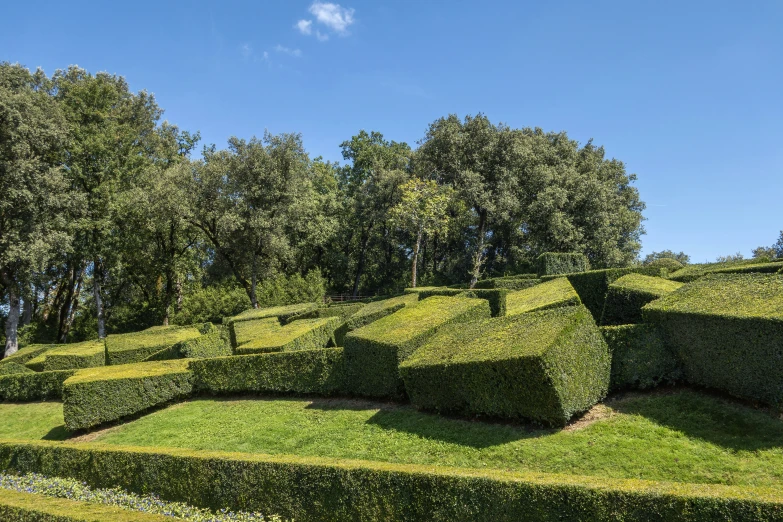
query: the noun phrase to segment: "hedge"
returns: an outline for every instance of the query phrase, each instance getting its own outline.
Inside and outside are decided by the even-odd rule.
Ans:
[[[322,307],[315,310],[292,317],[288,322],[304,319],[335,317],[339,318],[339,323],[334,332],[334,342],[336,346],[342,346],[345,336],[350,329],[347,323],[348,319],[355,314],[361,311],[367,304],[363,302],[348,302],[344,303],[337,303]]]
[[[557,278],[527,289],[509,293],[507,297],[507,306],[506,315],[511,316],[529,312],[565,306],[582,304],[579,297],[567,278]]]
[[[56,345],[38,344],[33,345],[29,345],[19,349],[17,352],[0,360],[0,368],[7,364],[13,363],[23,365],[32,359],[37,357]]]
[[[49,371],[97,367],[106,365],[106,354],[104,340],[93,340],[79,343],[61,345],[57,345],[45,351],[36,357],[27,361],[26,366],[36,371]]]
[[[161,350],[172,347],[178,343],[196,338],[202,335],[202,331],[208,330],[212,323],[206,323],[207,326],[203,325],[154,327],[138,332],[114,335],[109,335],[106,339],[107,364],[113,365],[128,364],[141,362]]]
[[[606,395],[609,385],[611,363],[607,346],[588,311],[582,305],[450,326],[442,330],[399,366],[411,403],[420,408],[446,412],[516,419],[525,418],[556,426],[564,426],[574,414],[586,411]]]
[[[232,355],[232,351],[230,343],[227,337],[228,333],[225,330],[216,328],[208,333],[192,339],[181,342],[157,352],[143,361],[144,362],[176,359],[179,358],[208,358]]]
[[[303,350],[322,348],[334,342],[334,333],[340,322],[339,317],[328,317],[315,319],[303,319],[290,322],[284,326],[280,326],[274,319],[265,319],[257,321],[245,321],[232,324],[231,328],[235,333],[237,345],[234,349],[235,355],[246,355],[256,353]]]
[[[59,399],[62,395],[63,382],[76,373],[76,369],[49,371],[26,373],[22,373],[0,376],[0,400],[21,402],[38,401],[49,399]]]
[[[235,322],[262,319],[276,317],[283,325],[294,317],[317,309],[318,305],[315,303],[301,303],[297,304],[247,310],[236,316],[229,318],[223,318],[223,325],[230,325]]]
[[[612,360],[610,389],[614,390],[631,389],[648,389],[663,384],[672,384],[681,379],[682,371],[674,354],[666,347],[659,329],[655,325],[641,324],[628,324],[630,325],[600,327],[609,348]]]
[[[345,359],[347,379],[347,387],[350,392],[366,396],[399,398],[404,396],[403,384],[397,366],[429,339],[441,328],[452,323],[462,323],[491,316],[489,305],[485,300],[472,298],[435,296],[423,300],[413,306],[406,307],[390,315],[349,333],[345,340]]]
[[[608,290],[600,324],[607,326],[638,323],[642,321],[641,310],[643,306],[652,301],[670,293],[682,287],[683,283],[666,279],[638,274],[628,274],[611,283]]]
[[[467,469],[307,457],[113,446],[88,443],[61,443],[45,441],[0,441],[0,469],[37,472],[52,476],[66,476],[89,483],[93,487],[119,486],[138,493],[156,492],[162,498],[217,510],[227,506],[233,510],[273,512],[298,522],[338,520],[433,521],[549,522],[559,520],[657,522],[675,520],[687,522],[745,521],[762,522],[783,518],[783,492],[775,487],[677,483],[497,470]]]
[[[474,289],[468,290],[437,287],[424,288],[417,292],[420,300],[426,299],[433,296],[457,296],[483,299],[487,300],[490,306],[491,313],[493,317],[503,317],[506,313],[506,301],[509,290],[505,289]]]
[[[103,423],[117,420],[127,416],[136,414],[155,406],[190,396],[192,392],[192,374],[187,368],[190,360],[176,360],[140,363],[105,367],[96,369],[82,370],[63,383],[63,410],[66,428],[71,431],[90,428]]]
[[[521,290],[535,285],[541,282],[537,274],[519,274],[519,275],[499,277],[482,280],[477,282],[474,288],[479,289],[496,289]]]
[[[103,522],[107,521],[128,522],[171,522],[171,517],[128,510],[118,507],[51,497],[42,495],[5,489],[0,489],[0,519],[4,522]]]
[[[196,389],[218,394],[247,393],[299,393],[325,395],[330,395],[344,391],[345,374],[343,348],[324,348],[321,349],[225,357],[192,361],[189,366],[194,375],[194,385]]]
[[[543,253],[536,260],[536,271],[539,276],[561,274],[568,274],[589,271],[589,263],[587,258],[584,254],[578,253]]]
[[[774,405],[783,405],[783,276],[762,274],[728,274],[705,276],[675,292],[650,303],[643,308],[644,321],[662,326],[665,341],[672,347],[681,362],[686,379],[692,383],[722,390],[739,397],[761,401]]]
[[[4,375],[8,375],[24,373],[35,373],[35,371],[23,365],[14,362],[10,362],[10,363],[0,366],[0,376]]]
[[[763,262],[765,260],[751,259],[738,261],[719,263],[713,263],[690,265],[670,275],[669,278],[673,280],[685,283],[694,281],[708,274],[751,273],[776,273],[783,268],[783,261],[769,262]]]

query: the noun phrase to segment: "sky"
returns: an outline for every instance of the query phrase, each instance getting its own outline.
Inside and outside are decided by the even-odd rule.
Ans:
[[[74,63],[92,72],[105,71],[125,76],[132,89],[153,92],[166,119],[183,129],[201,132],[202,143],[225,146],[228,137],[300,132],[310,156],[342,161],[339,144],[362,129],[381,131],[387,139],[417,144],[430,122],[442,116],[484,113],[493,121],[516,127],[540,127],[547,131],[564,131],[582,144],[591,139],[638,176],[637,186],[646,205],[642,254],[667,249],[686,252],[695,263],[738,252],[749,258],[752,248],[774,243],[783,227],[783,1],[571,1],[358,1],[184,1],[129,2],[10,2],[2,7],[4,22],[0,37],[0,60],[42,68],[49,74]]]

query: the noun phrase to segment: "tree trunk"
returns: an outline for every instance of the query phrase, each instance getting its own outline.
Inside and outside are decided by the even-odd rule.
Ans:
[[[4,357],[8,357],[18,351],[18,329],[20,314],[20,299],[16,288],[14,284],[6,284],[8,292],[9,308],[9,313],[6,322],[6,342],[5,346]]]
[[[97,313],[97,326],[99,339],[103,339],[106,337],[105,330],[105,313],[101,290],[102,280],[102,266],[100,261],[97,257],[94,261],[93,276],[93,284],[94,296]]]
[[[73,324],[79,304],[79,297],[83,282],[83,271],[80,270],[73,296],[73,301],[64,326],[62,338],[60,339],[64,344],[67,340],[67,337]]]
[[[257,255],[254,251],[252,262],[251,275],[251,286],[250,297],[252,308],[256,309],[258,308],[257,293]]]
[[[485,210],[479,212],[479,220],[478,239],[476,252],[473,261],[473,266],[472,275],[469,288],[473,289],[481,273],[481,270],[484,259],[484,251],[487,214]]]
[[[422,239],[423,231],[421,227],[419,228],[413,254],[412,267],[412,288],[416,288],[417,284],[417,274],[418,258]]]
[[[21,322],[22,326],[26,326],[30,324],[32,319],[33,311],[33,300],[34,292],[28,288],[24,296],[22,318]]]
[[[64,301],[62,305],[59,309],[58,328],[57,339],[63,339],[67,337],[67,320],[70,314],[72,301],[75,289],[81,268],[78,264],[71,267],[65,281],[61,284],[66,287]],[[55,299],[55,304],[57,303],[57,299]]]
[[[369,230],[362,233],[360,240],[361,244],[359,258],[357,266],[357,270],[352,291],[352,295],[355,299],[358,295],[360,280],[364,270],[366,259],[366,251],[369,240]]]
[[[181,278],[178,278],[176,285],[177,296],[176,303],[176,312],[180,312],[182,310],[183,302],[183,287]]]

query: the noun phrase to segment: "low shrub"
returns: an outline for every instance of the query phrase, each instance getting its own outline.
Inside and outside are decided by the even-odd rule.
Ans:
[[[751,259],[735,261],[712,263],[690,265],[670,275],[669,278],[673,280],[685,283],[694,281],[706,275],[711,274],[752,273],[776,273],[783,268],[783,261],[769,262],[769,259]]]
[[[628,274],[610,284],[605,302],[601,320],[601,325],[617,325],[638,323],[642,321],[641,310],[643,306],[652,301],[681,288],[684,284],[657,277],[652,277],[639,274]]]
[[[346,322],[348,331],[355,330],[393,313],[400,309],[418,302],[418,293],[413,292],[399,296],[369,303],[364,307],[352,315]]]
[[[579,297],[567,278],[557,278],[527,289],[509,293],[506,300],[507,304],[506,316],[511,316],[529,312],[565,306],[582,304]]]
[[[423,300],[413,306],[408,306],[359,329],[350,332],[345,338],[345,360],[347,376],[347,386],[350,392],[362,395],[380,397],[404,397],[403,384],[398,371],[398,365],[412,354],[441,328],[452,323],[462,323],[491,316],[489,305],[486,300],[463,297],[451,297],[435,296]]]
[[[273,319],[264,319],[256,321],[245,321],[232,324],[232,328],[237,344],[233,351],[237,355],[314,349],[326,347],[330,343],[334,344],[334,332],[340,324],[339,316],[313,319],[303,319],[291,322],[282,326]]]
[[[138,363],[143,361],[154,354],[184,341],[194,339],[202,335],[202,331],[210,330],[211,326],[210,322],[205,325],[177,326],[162,326],[154,327],[138,332],[114,335],[109,335],[106,339],[106,350],[107,364],[114,365]]]
[[[303,303],[246,310],[240,314],[233,317],[223,319],[223,324],[229,326],[234,323],[238,322],[276,317],[281,324],[285,324],[294,317],[306,313],[317,310],[318,306],[315,302]]]
[[[685,377],[689,382],[726,391],[736,396],[776,405],[783,405],[783,277],[777,275],[755,274],[730,274],[726,275],[707,275],[645,306],[642,312],[645,321],[659,325],[662,329],[666,343],[673,349],[682,365]]]
[[[14,362],[10,362],[10,363],[0,366],[0,376],[4,375],[8,375],[24,373],[35,373],[35,371],[23,365]]]
[[[589,271],[589,263],[587,258],[584,254],[578,253],[543,253],[536,260],[536,269],[538,276],[562,274],[568,274]]]
[[[343,348],[324,348],[320,349],[214,358],[192,361],[189,366],[194,375],[194,385],[197,389],[216,394],[251,393],[287,393],[291,392],[308,394],[329,395],[342,392],[344,388],[345,377]]]
[[[609,348],[612,358],[611,381],[610,386],[612,390],[635,389],[644,390],[663,384],[672,384],[681,379],[682,373],[675,355],[665,346],[660,330],[655,326],[646,324],[628,324],[630,325],[600,327]]]
[[[54,346],[55,345],[39,344],[35,344],[33,345],[29,345],[19,349],[17,352],[8,357],[0,359],[0,368],[7,364],[13,363],[23,365],[32,359],[37,357]]]
[[[63,389],[63,410],[66,428],[72,431],[94,427],[103,423],[117,420],[130,415],[134,415],[155,406],[190,396],[192,392],[192,373],[187,369],[189,360],[177,360],[140,363],[81,370],[64,382]]]
[[[582,305],[450,326],[443,329],[399,366],[411,403],[423,409],[507,418],[525,418],[562,427],[574,414],[587,410],[606,395],[609,386],[610,360],[607,346],[588,311]]]
[[[66,370],[48,371],[28,373],[22,373],[0,376],[0,400],[19,402],[39,401],[49,399],[59,399],[62,395],[63,382],[76,373],[77,369]]]
[[[490,306],[491,313],[493,317],[503,317],[506,313],[506,300],[509,290],[505,289],[472,289],[468,290],[437,287],[422,289],[418,292],[419,300],[426,299],[433,296],[457,296],[483,299],[487,300]]]
[[[27,361],[26,366],[36,371],[49,371],[97,367],[106,365],[106,353],[104,341],[100,340],[95,340],[78,343],[53,346],[36,357]]]

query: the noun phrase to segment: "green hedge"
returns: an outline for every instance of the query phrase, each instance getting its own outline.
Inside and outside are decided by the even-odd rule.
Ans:
[[[114,335],[109,335],[106,339],[106,350],[107,364],[112,365],[129,364],[141,362],[164,349],[171,348],[175,345],[184,341],[194,339],[202,335],[202,331],[211,331],[211,322],[202,325],[154,327],[138,332]]]
[[[4,375],[8,375],[24,373],[35,373],[35,371],[23,365],[14,362],[10,362],[10,363],[0,366],[0,376]]]
[[[64,370],[24,373],[0,376],[0,400],[19,402],[39,401],[49,399],[59,399],[62,395],[63,382],[77,372],[74,368],[70,370]]]
[[[345,358],[348,391],[360,395],[399,398],[404,396],[403,384],[397,366],[408,357],[440,329],[449,324],[466,322],[491,316],[489,305],[486,300],[463,297],[451,297],[435,296],[423,300],[413,306],[408,306],[390,315],[349,333],[345,340]]]
[[[223,319],[223,324],[228,325],[237,322],[261,319],[276,317],[283,325],[296,316],[318,309],[317,303],[298,303],[300,304],[287,305],[247,310],[236,316]]]
[[[783,261],[769,262],[764,262],[763,260],[751,259],[721,263],[712,263],[689,265],[682,269],[675,272],[669,276],[670,279],[685,283],[694,281],[708,274],[753,273],[776,273],[783,268]]]
[[[343,303],[336,303],[321,307],[315,310],[292,317],[288,322],[296,321],[302,319],[337,317],[340,321],[334,332],[334,342],[336,346],[342,346],[345,336],[350,329],[347,323],[350,317],[359,312],[368,305],[363,302],[347,302]]]
[[[340,317],[328,317],[324,318],[295,320],[282,327],[273,320],[265,319],[257,321],[246,321],[235,323],[231,326],[238,344],[234,349],[235,355],[243,355],[284,351],[291,351],[323,348],[330,344],[334,344],[334,332],[340,324]],[[250,339],[244,342],[239,342],[244,339]]]
[[[679,261],[673,258],[660,258],[654,260],[644,266],[655,268],[662,268],[667,270],[670,274],[676,271],[681,269],[685,266]]]
[[[80,371],[63,383],[63,410],[66,428],[72,431],[89,428],[139,413],[148,409],[178,399],[191,396],[193,375],[188,369],[189,359],[140,363],[105,367]]]
[[[161,522],[172,521],[171,517],[128,510],[117,507],[58,498],[54,498],[42,495],[5,489],[0,489],[0,519],[4,522],[103,522],[107,521],[126,522]]]
[[[371,323],[393,313],[406,306],[414,304],[418,302],[418,294],[412,292],[399,296],[369,303],[364,307],[352,315],[346,322],[348,331],[351,331]]]
[[[6,358],[0,359],[0,367],[4,366],[4,365],[13,363],[23,365],[32,359],[37,357],[56,345],[36,344],[33,345],[29,345],[19,349],[16,353]]]
[[[638,323],[642,321],[641,310],[643,306],[652,301],[670,293],[682,287],[683,283],[666,279],[638,274],[628,274],[610,284],[607,295],[600,323],[606,326]]]
[[[433,296],[446,296],[457,297],[455,296],[484,299],[487,300],[490,306],[491,313],[493,317],[500,317],[505,316],[507,307],[506,300],[510,290],[504,289],[474,289],[470,290],[458,289],[453,289],[441,287],[424,288],[417,292],[420,300],[423,300]]]
[[[65,476],[86,482],[95,487],[119,486],[138,493],[156,492],[161,498],[216,509],[228,507],[234,510],[273,512],[298,522],[337,520],[383,520],[389,522],[460,522],[491,521],[495,522],[616,521],[660,522],[664,521],[707,522],[733,521],[764,522],[783,519],[783,494],[780,488],[658,482],[640,480],[467,469],[278,455],[253,455],[221,452],[135,448],[84,443],[28,442],[10,441],[0,443],[0,469],[42,473],[49,476]]]
[[[192,339],[181,342],[157,352],[143,361],[145,362],[176,359],[179,358],[206,358],[226,356],[233,354],[226,330],[216,328],[208,333]]]
[[[584,254],[578,253],[543,253],[536,260],[536,271],[539,276],[547,275],[568,274],[589,271],[589,263],[587,258]]]
[[[507,418],[526,418],[557,426],[564,426],[574,414],[585,411],[602,399],[608,390],[611,364],[607,345],[588,311],[582,305],[450,326],[442,330],[399,366],[411,403],[423,409]]]
[[[106,362],[105,344],[100,340],[92,340],[79,343],[54,346],[26,362],[27,367],[36,371],[49,371],[97,367],[104,366]]]
[[[507,308],[506,315],[511,316],[534,311],[581,304],[580,298],[567,278],[560,277],[527,289],[509,293],[507,297]]]
[[[250,393],[287,393],[291,392],[309,394],[330,395],[344,391],[345,376],[343,348],[324,348],[322,349],[224,357],[191,361],[190,368],[194,375],[194,385],[197,389],[217,394]]]
[[[643,312],[644,321],[661,325],[666,343],[674,350],[682,365],[686,379],[691,383],[723,390],[739,397],[761,401],[778,406],[783,405],[783,276],[760,274],[731,274],[727,275],[708,275],[684,287],[645,306]]]
[[[673,384],[682,378],[682,372],[675,356],[665,345],[660,331],[655,325],[641,324],[628,324],[630,325],[600,327],[609,348],[612,358],[611,382],[610,386],[612,390],[652,388],[662,384]]]

